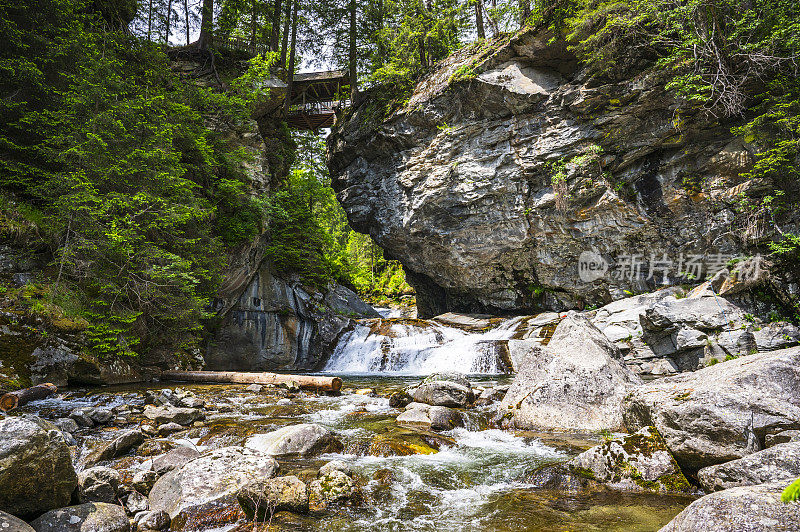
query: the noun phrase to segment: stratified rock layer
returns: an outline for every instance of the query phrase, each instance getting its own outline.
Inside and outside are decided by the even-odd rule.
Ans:
[[[753,165],[753,148],[731,134],[730,125],[713,120],[665,91],[665,73],[621,68],[627,79],[594,78],[576,62],[561,39],[529,29],[511,37],[460,51],[438,65],[436,70],[420,81],[406,105],[384,118],[386,86],[367,93],[329,138],[329,165],[335,189],[353,227],[371,236],[391,257],[401,260],[416,291],[421,318],[448,311],[477,312],[549,308],[557,310],[606,302],[666,281],[674,284],[692,254],[706,257],[700,277],[721,266],[713,257],[741,252],[745,242],[769,236],[749,229],[731,230],[739,222],[734,204],[744,195],[758,198],[768,192],[772,184],[739,176]],[[579,258],[584,250],[602,258],[615,275],[584,279],[578,273]],[[662,263],[665,254],[672,267]]]

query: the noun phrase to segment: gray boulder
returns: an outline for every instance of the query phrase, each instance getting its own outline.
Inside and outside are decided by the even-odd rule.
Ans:
[[[67,507],[47,512],[35,520],[31,524],[36,532],[130,532],[130,522],[122,506],[104,503],[87,503],[79,505]]]
[[[53,425],[37,417],[8,417],[0,421],[0,511],[23,516],[38,513],[67,505],[78,482],[71,458],[69,449],[60,430]]]
[[[330,452],[337,452],[343,450],[343,445],[330,430],[317,424],[299,424],[288,426],[268,433],[251,436],[244,445],[250,449],[267,455],[279,457],[302,456],[312,456]]]
[[[713,493],[696,500],[659,531],[662,532],[692,532],[703,531],[726,532],[792,532],[800,530],[800,508],[797,503],[786,504],[780,500],[781,494],[787,483],[779,482],[755,486],[737,487]]]
[[[295,476],[286,476],[269,479],[256,480],[245,485],[239,490],[237,497],[238,501],[248,518],[262,521],[270,519],[275,512],[286,511],[297,513],[307,513],[309,509],[309,497],[307,485]]]
[[[739,486],[757,485],[782,480],[791,480],[800,477],[800,442],[778,444],[765,450],[750,454],[742,458],[721,464],[704,468],[698,471],[698,479],[702,487],[708,491],[718,491]]]
[[[170,517],[165,511],[148,511],[137,515],[135,519],[137,531],[143,531],[164,530],[170,527]]]
[[[153,460],[152,469],[159,477],[168,472],[181,467],[190,461],[201,456],[201,453],[194,449],[186,446],[179,446]]]
[[[327,504],[352,497],[356,491],[355,485],[352,478],[341,471],[335,470],[311,482],[308,487],[310,504],[314,509],[324,508]]]
[[[691,491],[691,487],[666,445],[660,434],[652,427],[645,427],[637,432],[621,439],[611,440],[585,451],[569,462],[569,469],[573,472],[602,483],[615,490],[637,492],[654,492],[669,493]]]
[[[619,350],[594,326],[584,316],[571,312],[558,325],[547,347],[540,347],[532,342],[517,375],[500,405],[503,426],[526,429],[539,428],[562,430],[621,430],[624,426],[620,404],[629,387],[641,383],[639,379],[621,363]]]
[[[424,382],[410,393],[415,401],[433,406],[456,407],[464,408],[474,401],[474,394],[470,386],[447,380],[435,380]]]
[[[352,470],[350,466],[346,463],[342,461],[338,460],[332,460],[321,467],[318,472],[318,476],[324,476],[329,474],[333,471],[340,471],[349,476],[352,476]]]
[[[150,507],[152,511],[163,511],[170,515],[173,529],[200,529],[229,524],[231,519],[236,519],[235,515],[220,515],[213,510],[236,504],[236,495],[241,487],[251,481],[273,477],[278,469],[278,464],[273,458],[246,448],[234,447],[225,447],[208,453],[161,477],[155,484],[149,494]]]
[[[124,455],[144,442],[145,438],[143,433],[139,430],[126,430],[121,432],[116,438],[90,454],[85,461],[86,465],[93,465],[103,461],[110,460]]]
[[[783,443],[796,442],[800,442],[800,430],[788,430],[773,434],[768,434],[765,439],[765,446],[768,448]]]
[[[736,459],[764,448],[766,435],[800,428],[800,348],[796,347],[773,352],[757,354],[717,364],[698,371],[665,378],[633,389],[624,399],[624,419],[630,430],[652,425],[662,434],[669,448],[682,468],[694,470]]]
[[[191,425],[195,421],[205,418],[204,414],[201,410],[194,408],[188,408],[174,407],[166,405],[159,407],[148,405],[144,411],[144,416],[158,425],[162,425],[168,423],[174,423],[185,426]]]
[[[133,488],[140,493],[144,495],[148,495],[159,476],[153,471],[149,470],[142,470],[136,472],[133,477],[131,483]]]
[[[78,476],[78,499],[80,503],[95,502],[115,503],[117,500],[117,495],[121,481],[121,477],[119,472],[107,467],[100,466],[83,470]]]
[[[76,421],[70,418],[59,418],[53,422],[59,429],[63,431],[71,434],[77,431],[79,427]]]
[[[124,506],[129,515],[135,515],[138,513],[147,511],[149,508],[149,502],[146,496],[136,491],[132,491],[125,497]]]
[[[5,532],[34,532],[33,528],[25,522],[18,518],[4,512],[0,511],[0,531]]]
[[[450,430],[456,427],[461,427],[465,425],[463,414],[457,410],[442,406],[431,406],[421,403],[414,403],[409,404],[403,413],[397,416],[396,421],[399,425],[414,427],[439,431]]]

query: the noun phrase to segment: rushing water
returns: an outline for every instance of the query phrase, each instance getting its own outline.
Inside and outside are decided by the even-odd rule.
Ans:
[[[137,455],[125,457],[111,465],[127,471],[149,466],[151,460],[176,445],[189,445],[201,451],[232,445],[241,445],[247,436],[295,423],[317,422],[335,431],[345,444],[344,453],[313,458],[281,461],[281,474],[294,474],[310,480],[321,465],[334,458],[349,462],[362,482],[363,502],[350,506],[343,506],[323,516],[300,516],[279,512],[272,521],[273,530],[420,531],[482,530],[501,531],[544,530],[655,531],[688,504],[689,499],[650,495],[579,495],[532,490],[526,479],[531,471],[544,464],[563,460],[598,442],[593,435],[556,435],[507,432],[476,425],[470,430],[460,428],[441,434],[451,440],[435,454],[403,456],[372,456],[365,451],[368,442],[378,434],[404,434],[393,421],[399,410],[389,408],[387,395],[415,381],[409,377],[345,376],[346,387],[374,387],[377,397],[347,393],[337,397],[300,393],[287,405],[277,405],[279,397],[249,392],[242,386],[228,385],[183,386],[208,402],[211,407],[204,426],[164,438],[153,438]],[[72,392],[65,398],[54,398],[30,404],[23,409],[52,418],[65,415],[73,408],[87,406],[143,405],[142,386]],[[112,438],[116,430],[109,427],[99,431],[84,429],[78,434],[77,463],[101,440]],[[509,383],[509,377],[471,377],[478,387]],[[480,407],[474,415],[480,418]]]
[[[404,320],[400,319],[376,320],[364,320],[341,337],[325,368],[325,372],[352,374],[426,375],[437,372],[454,370],[473,374],[501,374],[510,372],[510,362],[507,358],[504,342],[518,334],[518,327],[525,317],[516,317],[489,326],[486,331],[476,332],[438,322],[434,320]]]

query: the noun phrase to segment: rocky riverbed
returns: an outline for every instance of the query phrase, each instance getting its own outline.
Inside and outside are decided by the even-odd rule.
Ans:
[[[6,488],[25,481],[54,490],[48,496],[23,507],[7,489],[2,506],[28,518],[54,508],[31,523],[36,530],[159,530],[171,525],[174,530],[248,530],[248,514],[269,519],[274,530],[438,530],[455,526],[465,530],[565,530],[656,530],[692,501],[691,496],[624,493],[605,490],[592,493],[568,493],[536,489],[532,474],[542,466],[563,462],[601,441],[599,434],[547,434],[489,428],[496,407],[508,385],[509,378],[472,378],[473,407],[463,408],[397,403],[402,391],[420,381],[414,378],[362,378],[346,379],[345,393],[336,397],[283,388],[223,385],[75,390],[25,406],[17,415],[0,421],[0,426],[31,427],[27,433],[17,432],[19,444],[28,447],[27,459],[39,453],[52,467],[35,469],[35,478],[21,479],[15,475],[33,474],[33,470],[10,464],[9,443],[0,444]],[[455,416],[432,430],[426,415],[407,414],[437,409]],[[437,397],[450,393],[430,384]],[[60,461],[49,459],[57,451]],[[82,528],[69,528],[77,521]]]

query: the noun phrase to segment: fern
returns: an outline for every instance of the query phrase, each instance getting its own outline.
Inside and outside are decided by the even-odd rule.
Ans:
[[[783,502],[788,503],[796,501],[800,498],[800,477],[785,489],[781,497]]]

